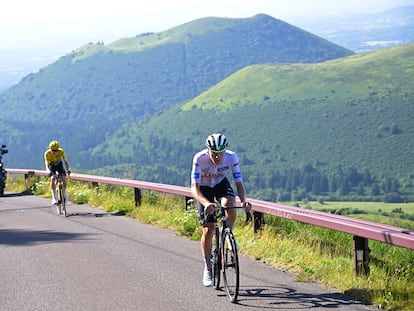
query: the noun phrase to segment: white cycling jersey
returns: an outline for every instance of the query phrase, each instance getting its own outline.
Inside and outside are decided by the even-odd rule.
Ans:
[[[235,182],[242,182],[242,177],[241,172],[239,166],[239,160],[237,155],[234,151],[226,150],[221,163],[216,165],[211,161],[209,156],[208,149],[204,149],[194,155],[192,168],[191,179],[192,182],[198,183],[202,186],[207,186],[212,188],[222,181],[226,176],[229,170],[233,171],[232,172],[233,176]]]

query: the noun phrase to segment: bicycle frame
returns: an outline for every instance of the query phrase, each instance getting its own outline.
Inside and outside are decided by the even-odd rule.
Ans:
[[[63,178],[63,174],[61,174],[57,173],[53,174],[55,186],[58,201],[57,206],[57,210],[58,214],[63,214],[64,217],[68,216],[67,215],[66,204],[65,197],[64,193],[65,193],[64,189]]]
[[[213,278],[215,282],[215,288],[220,289],[220,276],[223,275],[224,287],[229,300],[234,303],[237,299],[239,288],[239,269],[237,245],[232,231],[228,226],[227,221],[226,210],[237,208],[243,208],[239,206],[223,206],[218,203],[214,213],[216,221],[220,219],[220,222],[216,222],[215,231],[215,242],[213,248],[212,256]],[[234,284],[232,284],[230,274],[234,274]]]
[[[215,234],[214,232],[215,241],[213,247],[211,259],[212,269],[212,274],[215,289],[220,289],[220,282],[221,274],[223,275],[224,287],[229,300],[234,304],[237,300],[239,289],[239,268],[237,244],[232,231],[228,226],[227,221],[226,210],[238,208],[244,208],[241,206],[224,206],[217,202],[217,206],[214,212],[215,224]],[[231,274],[229,270],[234,270],[235,284],[231,284],[229,275]],[[191,198],[186,204],[194,205],[194,202]]]

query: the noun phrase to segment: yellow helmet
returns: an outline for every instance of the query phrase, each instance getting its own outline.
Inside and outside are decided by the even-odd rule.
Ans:
[[[54,150],[58,150],[60,147],[59,143],[57,142],[59,141],[51,141],[49,144],[49,149]]]

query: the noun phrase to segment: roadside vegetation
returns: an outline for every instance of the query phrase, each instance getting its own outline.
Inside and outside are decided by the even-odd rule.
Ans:
[[[371,304],[382,310],[414,310],[414,251],[369,240],[371,273],[368,277],[355,275],[353,268],[352,236],[345,234],[296,222],[273,216],[265,215],[265,225],[257,234],[253,234],[252,224],[245,222],[245,215],[241,213],[234,231],[238,239],[241,253],[279,268],[288,270],[296,274],[298,282],[317,282],[346,294],[367,304]],[[106,185],[94,186],[90,183],[70,180],[68,191],[71,203],[78,204],[88,204],[112,213],[124,214],[143,222],[169,229],[192,240],[197,240],[202,236],[194,210],[187,210],[183,197],[148,191],[142,191],[142,204],[135,208],[133,189]],[[341,212],[347,216],[361,218],[414,230],[414,221],[399,217],[400,213],[414,214],[414,203],[394,204],[363,202],[311,202],[291,202],[286,204],[333,212]],[[23,178],[10,176],[7,186],[9,191],[26,192],[49,197],[48,181],[44,178],[34,177],[24,182]],[[77,209],[77,205],[72,205],[68,209]]]

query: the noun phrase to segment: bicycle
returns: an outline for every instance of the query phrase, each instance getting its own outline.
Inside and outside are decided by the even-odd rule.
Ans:
[[[57,197],[57,205],[56,203],[57,212],[60,216],[61,213],[64,217],[68,217],[67,216],[66,202],[64,192],[64,187],[62,178],[63,174],[62,174],[57,173],[53,174],[55,186]]]
[[[232,303],[236,303],[239,292],[240,280],[239,271],[238,246],[232,231],[227,224],[227,217],[225,211],[230,209],[245,208],[241,206],[224,206],[220,203],[216,201],[217,205],[214,213],[215,225],[215,229],[212,254],[211,256],[212,270],[212,277],[214,281],[214,286],[216,290],[220,289],[220,285],[221,273],[223,276],[223,280],[224,286],[227,296]],[[193,199],[188,199],[186,209],[194,207],[195,203]],[[252,217],[249,211],[246,214],[246,221]],[[218,219],[220,219],[220,226],[219,224]]]
[[[222,272],[224,286],[227,296],[232,303],[236,302],[238,298],[240,277],[239,276],[239,272],[238,247],[233,233],[227,224],[226,210],[237,208],[244,208],[240,206],[223,206],[218,202],[214,214],[216,220],[221,219],[220,224],[216,221],[212,255],[211,262],[212,260],[212,277],[214,281],[215,289],[220,289],[220,282],[221,274]]]

